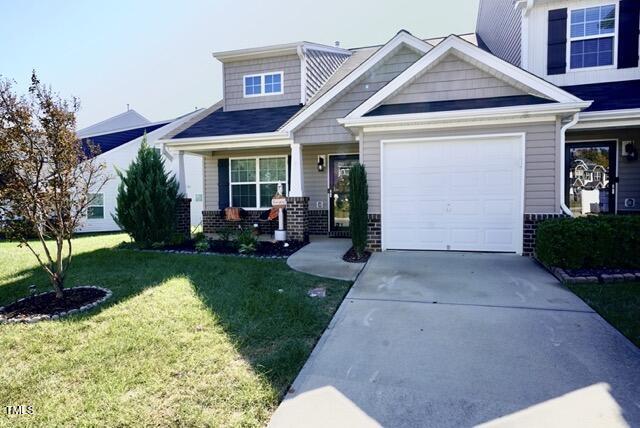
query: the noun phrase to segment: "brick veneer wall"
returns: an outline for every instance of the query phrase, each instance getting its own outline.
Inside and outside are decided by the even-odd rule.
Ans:
[[[278,221],[277,219],[269,221],[260,220],[260,215],[264,212],[261,210],[253,211],[245,211],[245,218],[239,221],[227,221],[225,220],[221,210],[213,210],[209,211],[203,211],[203,232],[206,234],[213,234],[226,227],[231,227],[235,228],[239,226],[243,228],[253,228],[253,224],[258,224],[261,233],[272,234],[278,227]]]
[[[373,252],[377,252],[381,251],[381,214],[368,214],[367,237],[367,250]]]
[[[176,213],[175,217],[176,225],[176,233],[181,234],[186,237],[190,239],[191,231],[191,223],[190,214],[191,210],[190,207],[191,199],[187,198],[179,198],[176,202]]]
[[[536,233],[538,223],[544,220],[555,218],[567,217],[565,214],[525,214],[524,217],[523,246],[523,256],[533,256],[535,251]]]
[[[308,213],[309,230],[309,234],[320,235],[327,235],[329,230],[328,219],[328,210],[309,210]]]
[[[309,212],[308,207],[309,197],[287,197],[287,214],[286,221],[287,239],[293,241],[308,242],[309,236]]]

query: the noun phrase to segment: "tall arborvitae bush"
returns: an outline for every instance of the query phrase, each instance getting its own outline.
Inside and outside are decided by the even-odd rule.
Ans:
[[[176,201],[178,197],[178,184],[174,176],[170,176],[165,172],[164,161],[156,150],[148,146],[145,135],[136,158],[125,172],[117,171],[121,181],[118,189],[116,213],[113,217],[123,230],[129,234],[137,244],[143,247],[147,247],[155,243],[168,242],[175,233],[175,217]]]
[[[366,169],[363,165],[357,163],[352,166],[350,170],[349,180],[350,184],[349,199],[350,211],[349,215],[350,221],[350,229],[353,247],[358,257],[362,257],[364,253],[367,241],[368,205],[368,189]]]

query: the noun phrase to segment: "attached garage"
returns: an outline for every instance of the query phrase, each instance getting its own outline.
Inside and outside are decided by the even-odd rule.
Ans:
[[[521,253],[523,230],[524,134],[509,134],[466,137],[423,138],[385,140],[381,141],[381,173],[382,243],[383,249],[441,250],[513,252]]]

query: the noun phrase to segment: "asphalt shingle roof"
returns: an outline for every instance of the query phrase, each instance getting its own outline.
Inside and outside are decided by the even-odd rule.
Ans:
[[[502,107],[524,105],[530,105],[550,103],[555,101],[531,95],[518,95],[514,96],[510,96],[486,98],[468,99],[439,101],[381,105],[364,116],[377,116],[401,114],[422,113],[474,109]]]
[[[88,137],[81,139],[82,143],[85,144],[89,140],[100,147],[101,153],[104,153],[131,141],[141,136],[145,133],[149,133],[165,125],[170,122],[163,122],[132,129],[111,133]]]
[[[276,131],[291,117],[301,109],[301,105],[294,105],[290,106],[255,109],[232,111],[223,111],[223,108],[219,108],[191,126],[174,136],[173,139],[207,137],[230,135],[272,132]]]
[[[561,87],[566,91],[586,101],[593,100],[593,104],[584,111],[596,111],[640,108],[640,80],[628,80],[630,81],[608,82]]]

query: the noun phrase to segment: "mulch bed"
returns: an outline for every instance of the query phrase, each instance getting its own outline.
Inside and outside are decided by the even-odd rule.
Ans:
[[[365,251],[361,257],[358,257],[353,247],[351,247],[342,257],[344,261],[351,263],[363,263],[367,262],[372,253]]]
[[[264,258],[285,258],[291,255],[300,249],[306,244],[299,242],[288,242],[286,246],[284,242],[276,241],[259,241],[256,247],[256,251],[246,255],[250,256]],[[241,255],[231,242],[220,240],[209,240],[209,249],[199,254],[207,254],[211,253],[218,254]],[[194,241],[188,241],[183,244],[178,246],[167,246],[160,250],[179,252],[196,252]]]
[[[594,268],[590,269],[564,269],[567,274],[572,277],[587,277],[592,276],[599,277],[604,274],[604,275],[625,274],[632,274],[639,273],[640,270],[636,269],[630,269],[608,268]]]
[[[38,294],[18,300],[4,307],[0,308],[0,322],[33,322],[45,319],[56,319],[63,316],[85,311],[93,308],[112,295],[110,291],[99,287],[90,287],[88,286],[65,289],[63,298],[57,299],[53,291]]]

